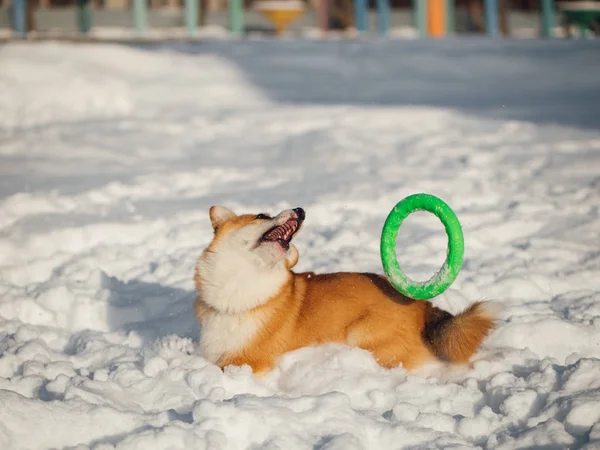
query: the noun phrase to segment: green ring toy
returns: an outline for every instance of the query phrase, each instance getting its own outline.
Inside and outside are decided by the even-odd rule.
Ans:
[[[462,229],[458,219],[450,207],[442,200],[432,195],[422,193],[409,196],[397,203],[386,219],[381,236],[380,251],[384,270],[391,284],[401,293],[408,297],[418,300],[428,300],[444,292],[455,280],[462,266],[464,250],[464,241]],[[398,232],[402,223],[409,215],[419,210],[424,210],[432,213],[440,219],[444,226],[448,237],[447,254],[446,260],[442,267],[430,280],[423,282],[417,282],[410,279],[403,273],[398,263],[395,251],[395,246]]]

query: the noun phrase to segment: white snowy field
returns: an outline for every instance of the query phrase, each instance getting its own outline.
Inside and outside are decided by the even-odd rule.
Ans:
[[[65,44],[12,44],[0,48],[0,449],[66,449],[387,449],[448,448],[525,449],[600,448],[600,45],[596,42],[459,40],[442,42],[260,41],[138,47]],[[455,313],[476,299],[493,299],[505,305],[499,326],[469,366],[423,374],[380,369],[366,351],[338,346],[304,349],[285,356],[276,370],[261,381],[245,367],[220,370],[206,361],[196,348],[200,331],[193,318],[193,264],[211,237],[207,207],[220,203],[240,212],[275,212],[288,207],[304,206],[308,220],[295,242],[302,256],[297,270],[382,272],[378,248],[382,222],[397,201],[415,192],[427,192],[445,199],[461,219],[466,239],[465,263],[456,283],[434,303]],[[443,261],[446,241],[441,224],[424,212],[410,217],[398,234],[399,263],[415,278],[428,278]]]

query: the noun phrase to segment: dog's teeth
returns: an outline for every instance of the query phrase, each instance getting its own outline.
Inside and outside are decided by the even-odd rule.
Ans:
[[[270,240],[286,240],[286,241],[290,240],[296,229],[297,223],[293,221],[288,221],[269,232],[265,237]]]

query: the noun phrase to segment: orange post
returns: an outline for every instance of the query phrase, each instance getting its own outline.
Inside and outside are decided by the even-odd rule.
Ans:
[[[445,27],[446,21],[446,0],[427,0],[427,24],[428,34],[432,37],[443,37],[446,33]]]

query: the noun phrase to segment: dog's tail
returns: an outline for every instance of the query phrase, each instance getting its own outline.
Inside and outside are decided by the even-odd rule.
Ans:
[[[430,304],[425,313],[425,322],[422,334],[423,339],[432,351],[439,359],[455,363],[466,363],[477,350],[494,326],[500,309],[496,304],[488,302],[476,302],[464,311],[455,316]]]

